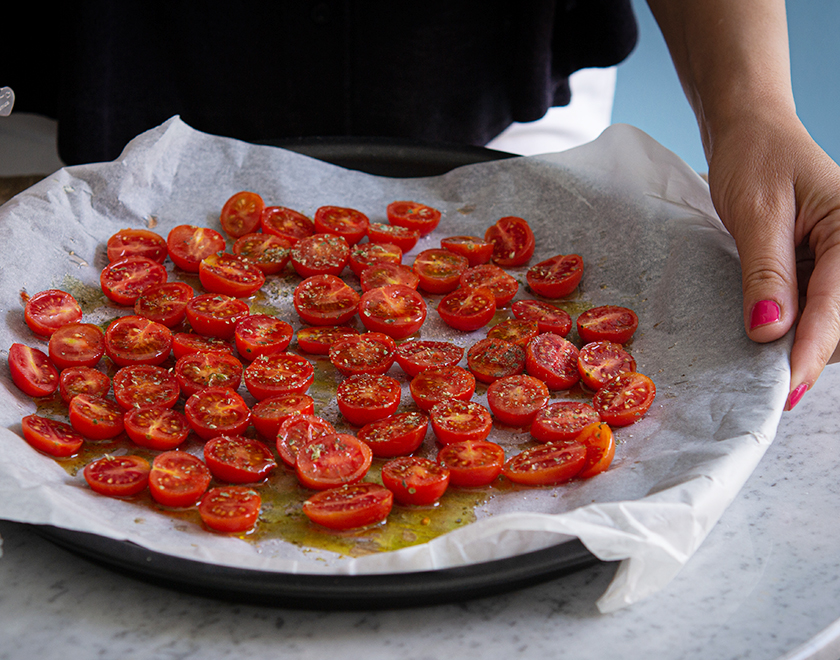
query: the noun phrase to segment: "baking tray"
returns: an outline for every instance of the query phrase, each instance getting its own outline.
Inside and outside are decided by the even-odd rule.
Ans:
[[[430,571],[359,575],[294,574],[234,568],[185,559],[151,551],[133,543],[49,526],[33,526],[39,534],[66,550],[123,574],[167,588],[231,601],[281,607],[340,610],[420,607],[461,601],[503,593],[551,580],[600,562],[576,539],[543,549],[504,559]],[[271,141],[267,143],[347,168],[375,175],[405,178],[441,175],[459,166],[513,157],[508,153],[470,146],[433,144],[414,141],[371,138],[302,138]]]

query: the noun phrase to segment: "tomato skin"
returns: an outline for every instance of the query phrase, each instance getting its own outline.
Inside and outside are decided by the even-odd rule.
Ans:
[[[560,298],[570,295],[581,281],[584,271],[584,263],[581,256],[574,254],[569,255],[558,255],[532,266],[526,273],[526,280],[529,286],[536,294],[546,298]]]
[[[368,230],[368,238],[371,243],[387,243],[395,245],[401,249],[404,254],[413,249],[419,240],[420,234],[419,230],[389,224],[377,223],[370,223]]]
[[[212,530],[223,533],[232,534],[240,534],[252,530],[256,524],[259,516],[262,500],[258,492],[250,488],[242,486],[226,486],[209,489],[201,498],[198,505],[198,511],[203,523]]]
[[[430,294],[444,294],[454,291],[459,285],[460,276],[470,266],[467,258],[440,248],[431,248],[421,252],[415,257],[413,268],[419,279],[418,288]]]
[[[175,449],[186,440],[191,430],[189,423],[185,415],[178,411],[171,408],[164,408],[152,406],[135,408],[125,413],[124,420],[125,432],[136,445],[151,449],[167,451]]]
[[[450,475],[448,468],[427,458],[406,456],[392,459],[385,463],[382,468],[381,475],[383,483],[394,495],[394,499],[401,504],[413,506],[426,506],[434,503],[443,495],[449,484]]]
[[[162,264],[167,256],[167,248],[165,239],[156,233],[149,230],[136,228],[126,228],[118,231],[109,238],[106,245],[107,260],[111,263],[130,256],[141,256]]]
[[[103,440],[113,438],[121,434],[124,430],[123,411],[117,403],[105,398],[87,394],[80,394],[72,398],[68,406],[68,414],[71,426],[84,437],[93,440]]]
[[[134,302],[134,314],[143,317],[171,328],[179,324],[184,320],[186,305],[195,295],[193,289],[188,284],[181,282],[168,282],[147,288]]]
[[[263,232],[287,239],[293,245],[303,238],[314,234],[315,230],[313,221],[301,213],[285,207],[275,206],[266,206],[261,215],[260,224]]]
[[[367,235],[368,229],[370,223],[368,217],[360,211],[349,208],[333,206],[322,206],[316,210],[313,219],[316,232],[333,234],[344,238],[350,246],[354,245]]]
[[[318,275],[330,275],[337,276],[341,274],[348,262],[350,253],[350,245],[344,237],[337,235],[325,233],[318,233],[302,238],[291,248],[290,260],[295,271],[302,279]]]
[[[441,217],[440,211],[429,206],[414,201],[394,201],[387,206],[386,215],[390,224],[416,230],[423,236],[432,232],[439,224]]]
[[[550,403],[542,408],[537,414],[531,426],[531,434],[534,439],[543,443],[569,440],[573,440],[587,425],[601,421],[600,415],[590,404],[580,401],[562,401]]]
[[[437,455],[437,461],[449,469],[450,475],[450,485],[460,487],[482,487],[491,484],[501,473],[505,460],[505,453],[503,448],[498,444],[485,440],[473,440],[452,443],[444,446]]]
[[[104,333],[97,325],[86,323],[72,323],[63,326],[55,331],[50,338],[48,346],[49,357],[55,366],[60,369],[78,366],[94,367],[105,353]]]
[[[110,263],[100,273],[100,282],[103,293],[111,300],[120,305],[133,306],[138,297],[151,287],[166,282],[168,277],[165,267],[160,263],[141,256],[126,257]]]
[[[629,425],[639,420],[648,410],[652,404],[656,393],[655,383],[646,375],[636,372],[625,372],[618,375],[597,391],[593,399],[593,406],[598,412],[602,420],[613,427]]]
[[[489,263],[471,267],[462,273],[459,281],[462,288],[478,288],[485,287],[490,289],[493,293],[497,307],[501,307],[509,303],[517,293],[519,286],[518,281],[497,265]]]
[[[580,351],[578,358],[578,367],[582,380],[586,386],[593,390],[599,389],[619,373],[636,370],[636,363],[633,357],[620,344],[604,341],[586,343]]]
[[[480,265],[490,262],[493,254],[493,244],[477,237],[471,236],[454,236],[441,239],[441,247],[466,257],[471,268]]]
[[[16,386],[28,396],[39,397],[51,395],[59,388],[59,374],[58,370],[43,351],[15,342],[9,349],[8,362],[12,379]]]
[[[158,366],[146,365],[130,365],[119,369],[113,379],[114,396],[118,404],[123,408],[127,410],[140,407],[154,406],[170,408],[175,405],[180,395],[181,390],[175,375],[169,370]]]
[[[395,359],[399,366],[408,376],[413,378],[424,370],[457,365],[464,355],[464,349],[451,342],[424,340],[415,340],[400,344],[395,351]]]
[[[234,337],[236,347],[240,355],[247,360],[252,360],[262,355],[285,351],[291,341],[293,334],[293,329],[291,325],[275,317],[264,314],[251,314],[238,322],[235,328]]]
[[[172,229],[167,236],[167,248],[169,257],[177,267],[187,272],[198,273],[201,261],[212,254],[225,251],[226,244],[224,237],[218,232],[212,229],[188,225],[179,225]]]
[[[391,367],[395,359],[396,344],[391,337],[382,333],[370,332],[348,338],[333,345],[329,351],[330,362],[345,376],[364,373],[373,374],[385,374]]]
[[[164,362],[168,357],[171,349],[172,339],[171,331],[166,326],[138,316],[131,315],[118,318],[111,322],[105,332],[105,352],[117,366],[126,366],[132,364],[145,364],[158,365]]]
[[[433,430],[438,440],[443,444],[469,440],[485,440],[492,429],[492,417],[489,411],[477,402],[454,399],[436,404],[430,411],[430,419]]]
[[[262,287],[265,282],[265,276],[263,271],[247,260],[233,254],[222,252],[209,255],[199,263],[199,278],[202,285],[208,292],[221,294],[237,298],[248,298]]]
[[[579,352],[576,346],[562,337],[551,333],[544,333],[539,335],[530,342],[526,349],[526,369],[527,373],[538,378],[544,382],[550,390],[563,390],[568,389],[575,385],[580,379],[580,374],[577,367]]]
[[[252,233],[239,236],[232,247],[232,253],[238,256],[259,268],[265,275],[276,274],[282,271],[289,262],[292,240],[271,234],[263,233]]]
[[[471,332],[487,325],[493,318],[496,312],[496,299],[492,291],[488,288],[459,288],[445,295],[438,304],[437,311],[442,320],[450,327],[465,332]]]
[[[411,454],[421,446],[427,433],[429,422],[427,417],[421,413],[415,412],[405,412],[370,422],[359,430],[357,437],[370,447],[374,456],[387,458]]]
[[[518,217],[508,216],[500,219],[485,232],[485,240],[493,245],[493,255],[492,259],[495,264],[502,267],[515,267],[525,265],[533,254],[535,247],[535,237],[527,221]]]
[[[301,328],[297,333],[297,340],[298,348],[306,353],[320,355],[327,355],[331,346],[336,343],[345,339],[359,335],[359,331],[350,326],[338,325],[340,326],[317,326]]]
[[[287,466],[294,468],[299,447],[310,440],[326,435],[334,434],[335,430],[332,424],[326,420],[315,415],[304,415],[292,415],[280,424],[276,439],[276,445],[279,456]]]
[[[500,339],[486,338],[475,343],[467,352],[467,363],[470,370],[480,382],[488,384],[500,378],[520,374],[525,369],[526,351],[515,343]]]
[[[549,399],[549,389],[540,379],[526,375],[516,375],[498,379],[488,386],[487,395],[488,405],[497,422],[514,427],[530,426],[539,410],[547,404]]]
[[[203,453],[205,462],[213,477],[224,482],[240,484],[261,482],[267,478],[277,465],[270,450],[258,440],[241,436],[232,436],[220,435],[211,439],[205,444]]]
[[[386,519],[393,506],[393,494],[385,487],[375,483],[366,482],[347,485],[318,492],[303,503],[303,512],[312,522],[332,530],[344,530],[361,528],[379,523]]]
[[[550,332],[566,337],[572,328],[572,320],[570,315],[564,310],[544,301],[530,300],[519,300],[512,303],[511,310],[516,319],[527,321],[536,321],[540,333]]]
[[[335,433],[320,436],[304,442],[299,446],[296,458],[295,468],[299,480],[303,486],[316,490],[323,490],[360,481],[365,476],[372,462],[372,453],[369,447],[351,434]]]
[[[608,469],[615,455],[615,440],[609,425],[603,422],[587,425],[576,438],[576,441],[583,443],[587,448],[586,460],[576,478],[588,479]]]
[[[29,298],[25,306],[24,316],[27,326],[35,333],[42,336],[49,336],[64,324],[79,322],[82,318],[82,311],[78,303],[71,294],[57,289],[50,289],[37,293]]]
[[[379,287],[389,285],[402,285],[413,289],[417,289],[419,285],[419,278],[411,268],[402,264],[378,263],[366,267],[362,271],[359,277],[361,286],[363,293]]]
[[[149,488],[152,498],[161,505],[173,508],[180,508],[189,507],[196,504],[207,489],[211,481],[211,473],[204,463],[196,456],[182,451],[169,451],[160,454],[153,460],[152,467],[149,477]]]
[[[227,235],[233,238],[238,238],[246,234],[254,232],[260,226],[260,218],[265,207],[264,201],[259,194],[249,191],[241,191],[232,195],[223,205],[220,215],[220,223],[223,230]]]
[[[184,411],[192,429],[201,438],[206,441],[218,435],[243,435],[250,422],[250,411],[244,400],[234,391],[228,388],[208,387],[190,396],[185,405]]]
[[[186,317],[192,328],[196,333],[227,340],[233,339],[237,323],[249,315],[251,310],[243,300],[223,294],[206,293],[194,297],[187,304],[185,309]]]
[[[262,400],[272,396],[288,393],[305,393],[314,381],[314,367],[307,359],[291,353],[284,352],[259,356],[246,367],[243,374],[244,381],[249,392],[258,400]]]
[[[259,434],[265,438],[276,440],[281,424],[292,415],[314,415],[314,401],[311,396],[301,393],[287,393],[269,397],[257,402],[252,409],[252,423]]]
[[[638,326],[638,316],[631,310],[624,307],[612,305],[607,305],[592,308],[579,315],[576,321],[577,330],[582,341],[586,343],[597,341],[609,341],[620,344],[625,344],[631,339]]]
[[[127,455],[117,456],[107,455],[86,465],[83,471],[83,475],[91,490],[99,494],[111,497],[130,497],[138,494],[148,487],[151,466],[147,460],[139,456]]]
[[[111,379],[105,374],[91,367],[70,367],[62,370],[59,377],[59,392],[63,402],[68,403],[76,394],[85,393],[106,397],[111,387]]]
[[[369,374],[353,374],[340,383],[336,392],[336,402],[341,413],[348,422],[355,426],[363,426],[373,421],[389,417],[395,413],[400,403],[401,389],[400,383],[390,376]]]
[[[384,333],[395,339],[403,339],[417,332],[421,327],[427,316],[427,308],[425,300],[417,291],[409,287],[398,285],[387,285],[370,290],[361,296],[359,304],[359,316],[365,328],[371,331]]]
[[[430,369],[424,370],[412,379],[409,385],[411,395],[418,407],[428,412],[438,403],[454,399],[469,401],[476,390],[476,380],[472,373],[456,365]]]
[[[341,279],[333,275],[326,274],[313,276],[305,279],[294,289],[293,303],[298,314],[305,323],[312,325],[342,325],[347,323],[356,315],[360,298],[359,294]]]
[[[502,474],[514,483],[530,486],[547,486],[566,482],[573,478],[579,473],[586,461],[587,452],[585,444],[573,440],[549,443],[524,450],[507,461],[502,470]]]
[[[372,265],[383,264],[400,265],[402,262],[403,252],[397,245],[386,243],[377,243],[367,242],[355,246],[351,251],[348,261],[351,271],[360,278],[364,269]]]
[[[24,438],[31,447],[56,458],[65,458],[75,455],[81,448],[85,441],[84,437],[80,434],[67,423],[43,417],[32,413],[22,419],[22,430]]]

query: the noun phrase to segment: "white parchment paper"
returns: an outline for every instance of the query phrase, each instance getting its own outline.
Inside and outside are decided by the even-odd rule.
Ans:
[[[646,419],[618,431],[619,447],[611,470],[595,478],[555,488],[503,493],[481,508],[476,522],[420,546],[352,558],[269,539],[256,543],[215,535],[124,501],[98,497],[48,457],[36,453],[20,438],[20,419],[36,406],[11,383],[5,359],[0,374],[0,518],[46,524],[128,540],[155,551],[216,564],[285,572],[363,574],[435,569],[512,556],[577,537],[601,560],[623,560],[616,577],[597,605],[606,612],[628,605],[664,587],[690,557],[754,469],[775,434],[787,392],[789,338],[761,347],[747,340],[742,327],[739,262],[733,241],[716,217],[705,182],[673,154],[633,127],[613,126],[594,142],[568,152],[465,166],[440,177],[396,179],[348,171],[295,153],[196,132],[176,117],[135,139],[117,161],[62,169],[1,207],[0,346],[5,354],[13,341],[46,348],[25,326],[20,293],[62,287],[69,277],[95,287],[105,259],[105,242],[117,229],[153,226],[162,236],[179,223],[218,227],[220,206],[237,190],[254,190],[270,204],[288,206],[311,216],[317,207],[328,204],[362,209],[374,222],[385,221],[385,205],[397,199],[416,199],[442,209],[445,219],[405,259],[453,234],[479,235],[503,215],[526,217],[538,237],[533,263],[559,253],[579,253],[585,260],[585,276],[572,301],[581,305],[617,304],[635,308],[642,322],[631,347],[639,370],[655,379],[659,395]],[[446,328],[431,311],[423,336],[442,336],[466,346],[484,334],[462,335]],[[277,282],[267,287],[278,307],[289,311],[287,286]],[[495,439],[509,448],[523,439],[499,432]],[[102,315],[129,313],[106,305]],[[283,312],[296,328],[300,325],[293,312]],[[523,285],[517,297],[531,297]],[[523,284],[525,268],[516,273]]]

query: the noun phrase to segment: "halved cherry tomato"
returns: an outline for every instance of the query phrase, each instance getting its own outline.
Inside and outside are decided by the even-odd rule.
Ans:
[[[531,426],[531,434],[534,439],[540,442],[552,442],[566,440],[573,440],[587,425],[601,421],[599,414],[590,404],[580,401],[561,401],[550,403],[542,408],[537,414]]]
[[[425,411],[431,410],[436,404],[454,399],[458,399],[466,401],[470,400],[475,391],[476,385],[476,380],[472,373],[463,368],[456,365],[452,365],[424,370],[413,378],[409,386],[411,395],[418,407]]]
[[[26,323],[30,329],[38,335],[49,336],[57,329],[66,324],[80,321],[82,317],[82,311],[76,299],[69,293],[56,289],[50,289],[37,293],[30,297],[25,306],[24,315]]]
[[[497,265],[489,263],[471,267],[462,273],[459,281],[462,288],[488,288],[493,292],[497,308],[509,303],[517,293],[519,286],[518,281]]]
[[[302,443],[298,448],[295,467],[299,481],[307,488],[322,490],[360,481],[369,470],[372,460],[372,453],[369,447],[351,434],[335,433],[317,437]]]
[[[254,232],[260,226],[260,219],[265,206],[263,199],[259,194],[248,191],[242,191],[234,194],[227,200],[221,210],[220,221],[222,229],[231,237],[238,238],[246,234]]]
[[[300,239],[315,233],[314,222],[301,213],[285,207],[275,206],[269,206],[264,209],[260,219],[260,224],[263,232],[279,236],[288,240],[294,245]]]
[[[368,332],[357,336],[349,337],[333,345],[329,351],[330,362],[345,376],[362,373],[375,374],[383,374],[389,370],[395,359],[396,346],[394,340],[389,336],[382,333]]]
[[[345,530],[366,527],[381,522],[386,519],[392,508],[394,495],[385,487],[375,483],[365,482],[337,487],[319,492],[307,499],[303,505],[303,512],[312,522],[332,530]]]
[[[250,233],[239,237],[232,246],[232,253],[257,266],[266,275],[280,273],[289,261],[291,248],[293,244],[290,239],[266,233]]]
[[[257,431],[261,436],[275,440],[281,425],[285,420],[294,415],[314,415],[314,401],[312,397],[303,393],[286,393],[266,398],[258,402],[252,407],[252,423]]]
[[[614,457],[616,447],[614,437],[609,425],[603,422],[587,425],[576,438],[576,441],[583,443],[587,448],[586,460],[577,477],[584,479],[590,478],[608,469]]]
[[[389,243],[397,245],[405,254],[414,248],[420,237],[420,232],[415,229],[411,229],[395,225],[379,223],[371,223],[368,229],[368,238],[371,243]]]
[[[648,411],[655,397],[656,390],[654,382],[646,375],[636,372],[626,372],[618,375],[597,391],[593,399],[593,406],[598,412],[602,420],[613,426],[625,426],[636,422]]]
[[[339,325],[337,326],[317,326],[301,328],[297,333],[297,340],[298,348],[307,353],[321,355],[327,355],[332,345],[344,339],[358,335],[359,331],[350,326]]]
[[[475,343],[467,352],[467,363],[470,370],[480,382],[489,384],[502,377],[516,375],[522,373],[525,367],[526,357],[526,351],[515,343],[501,339],[491,338],[485,338]]]
[[[558,255],[532,266],[526,273],[526,280],[531,289],[538,295],[548,298],[559,298],[569,295],[578,285],[582,278],[584,270],[583,258],[578,255],[572,254],[570,255]]]
[[[400,285],[386,285],[366,292],[361,296],[359,304],[359,315],[363,325],[371,331],[384,333],[396,339],[402,339],[416,333],[421,327],[426,318],[427,312],[426,303],[421,294],[412,288]]]
[[[129,365],[119,369],[113,379],[114,396],[118,404],[125,409],[152,406],[170,408],[174,406],[180,394],[180,388],[175,375],[169,370],[158,366],[148,365]]]
[[[497,444],[486,440],[470,440],[457,442],[445,445],[438,454],[437,461],[450,470],[450,485],[461,487],[478,487],[490,485],[500,474],[505,461],[505,453],[503,448]]]
[[[363,270],[371,265],[387,263],[397,265],[402,263],[403,251],[395,244],[366,242],[355,246],[351,251],[348,262],[352,272],[360,277]]]
[[[386,209],[386,214],[390,224],[416,230],[423,236],[432,232],[440,222],[441,212],[429,206],[414,201],[396,201],[389,204]]]
[[[413,289],[417,289],[419,285],[419,278],[411,268],[402,264],[379,263],[368,266],[364,269],[359,276],[361,288],[363,292],[369,291],[375,288],[388,285],[402,285]]]
[[[137,228],[127,228],[117,232],[108,239],[106,246],[107,257],[109,262],[114,262],[126,257],[135,256],[140,256],[150,259],[159,263],[163,263],[167,255],[167,247],[165,239],[158,234],[149,230]]]
[[[204,446],[203,453],[205,462],[214,478],[224,482],[241,484],[246,483],[253,483],[264,481],[276,467],[276,462],[270,450],[258,440],[241,436],[219,435],[209,440]]]
[[[71,426],[84,437],[93,440],[101,440],[113,438],[121,434],[124,429],[123,416],[125,411],[116,403],[107,398],[86,394],[80,394],[72,398],[68,406],[68,415]]]
[[[441,239],[441,247],[455,253],[460,254],[468,259],[470,267],[488,263],[491,259],[493,254],[493,244],[477,237],[471,236],[454,236]]]
[[[278,454],[287,466],[294,468],[299,447],[310,440],[326,435],[334,434],[335,430],[332,424],[319,416],[308,414],[294,415],[282,422],[278,430],[276,442]]]
[[[577,366],[579,352],[576,346],[559,335],[551,333],[544,333],[539,335],[530,342],[526,348],[526,369],[527,373],[544,381],[550,390],[562,390],[569,389],[579,381],[580,375]]]
[[[262,502],[260,494],[256,490],[243,486],[224,486],[210,489],[202,496],[198,506],[199,515],[206,526],[214,531],[231,534],[241,534],[253,529],[257,522]]]
[[[596,390],[604,386],[607,382],[620,373],[636,370],[636,363],[634,358],[625,350],[621,344],[605,341],[587,343],[580,351],[578,358],[578,367],[584,384],[591,389]]]
[[[159,365],[167,359],[171,350],[172,340],[171,331],[166,326],[138,316],[131,315],[116,319],[110,323],[105,333],[105,353],[119,366],[126,366],[130,364],[146,364]]]
[[[224,237],[218,232],[212,229],[188,225],[179,225],[172,229],[167,236],[167,248],[169,256],[176,266],[187,272],[198,273],[200,261],[208,256],[215,253],[224,251],[226,246]]]
[[[83,475],[86,482],[93,491],[99,494],[112,497],[129,497],[144,491],[148,485],[151,466],[145,458],[133,455],[106,455],[84,466]]]
[[[53,394],[59,387],[59,373],[46,354],[42,350],[17,343],[13,343],[9,350],[8,361],[12,379],[16,386],[26,394],[33,397],[41,397]]]
[[[189,301],[185,309],[187,319],[195,333],[223,339],[233,339],[235,332],[235,328],[238,322],[250,314],[250,310],[247,304],[243,300],[223,294],[206,293],[196,296]]]
[[[62,400],[67,404],[75,395],[83,393],[106,396],[111,388],[111,380],[107,375],[96,369],[82,366],[83,367],[70,367],[62,370],[59,377],[59,390]]]
[[[75,455],[84,444],[85,438],[67,423],[37,415],[32,414],[22,418],[22,426],[23,436],[27,443],[36,449],[54,457],[63,458]]]
[[[263,355],[256,358],[244,369],[243,378],[248,390],[258,401],[269,397],[292,392],[297,393],[305,393],[314,381],[314,367],[306,358],[290,353],[283,352]]]
[[[177,333],[173,335],[172,344],[172,350],[173,356],[177,359],[189,354],[204,352],[221,352],[233,354],[234,348],[230,342],[219,338],[192,333]]]
[[[444,294],[455,290],[459,285],[459,279],[462,273],[468,269],[469,263],[466,257],[440,248],[431,248],[421,252],[415,257],[413,268],[419,279],[418,288],[428,293],[435,294]]]
[[[387,375],[361,373],[349,376],[339,384],[336,393],[336,401],[340,412],[348,422],[355,426],[362,426],[376,420],[391,416],[395,413],[400,403],[401,391],[400,383],[395,379]]]
[[[133,442],[139,446],[151,449],[168,451],[176,448],[186,440],[191,430],[188,420],[184,414],[171,408],[152,407],[133,408],[124,415],[124,424],[126,433]]]
[[[546,405],[549,399],[549,388],[540,380],[532,376],[522,374],[500,378],[488,386],[487,393],[488,405],[497,422],[511,426],[518,427],[531,425],[538,411]]]
[[[182,282],[168,282],[148,288],[136,299],[134,306],[135,315],[140,316],[172,328],[184,320],[186,305],[194,296],[194,292],[191,286]]]
[[[427,432],[429,422],[426,416],[418,412],[405,412],[370,422],[359,430],[357,437],[370,447],[375,457],[391,457],[411,454],[421,446]]]
[[[368,217],[360,211],[349,208],[333,206],[322,206],[316,210],[313,219],[316,232],[333,234],[344,238],[350,246],[354,245],[367,235],[369,223]]]
[[[111,300],[120,305],[133,305],[139,296],[151,287],[167,282],[168,274],[164,266],[160,263],[142,256],[125,257],[125,258],[109,263],[102,271],[100,275],[100,282],[103,293]]]
[[[190,396],[185,405],[184,411],[192,429],[204,440],[208,440],[220,434],[229,435],[243,435],[250,422],[250,411],[247,405],[240,395],[228,388],[208,387]]]
[[[265,276],[262,270],[249,261],[237,255],[221,252],[208,256],[199,263],[199,278],[201,283],[208,292],[221,294],[239,298],[246,298],[257,292],[265,282]]]
[[[571,316],[564,310],[544,301],[530,300],[519,300],[512,303],[511,310],[516,319],[530,321],[536,321],[540,333],[551,332],[565,337],[570,332],[572,325]]]
[[[251,314],[238,322],[235,329],[234,338],[236,347],[240,355],[247,360],[252,360],[262,355],[278,352],[285,351],[291,341],[293,334],[293,329],[291,325],[275,317],[264,314]]]
[[[502,267],[513,267],[525,265],[534,253],[535,241],[534,235],[527,221],[518,217],[508,216],[500,219],[485,232],[484,240],[493,244],[493,262]]]
[[[341,274],[348,262],[350,253],[350,245],[344,237],[325,233],[318,233],[300,239],[290,250],[290,261],[297,274],[301,277],[306,278],[318,275],[330,275],[337,276]]]
[[[613,305],[607,305],[589,309],[581,314],[576,321],[578,333],[583,342],[604,341],[609,341],[621,344],[627,343],[633,335],[638,326],[638,318],[634,311],[627,308]]]
[[[450,477],[448,468],[425,457],[405,456],[391,459],[382,466],[381,475],[383,485],[393,493],[396,501],[405,505],[423,506],[432,504],[442,497],[448,486]]]
[[[445,295],[440,301],[437,308],[438,313],[444,322],[455,329],[466,332],[471,332],[487,325],[496,314],[496,297],[489,288],[459,288]]]
[[[149,487],[152,498],[161,505],[176,508],[188,507],[196,504],[207,489],[212,478],[208,468],[198,457],[183,451],[167,451],[155,457],[149,477]]]
[[[104,334],[98,325],[78,322],[65,325],[58,329],[51,335],[48,346],[49,355],[52,362],[60,369],[78,366],[94,367],[105,353],[105,345]]]
[[[485,440],[492,429],[492,417],[490,412],[482,405],[474,401],[464,401],[457,399],[453,399],[436,404],[430,411],[430,420],[435,435],[443,445],[466,440]]]
[[[464,349],[451,342],[426,340],[415,340],[400,344],[395,350],[395,359],[404,372],[412,378],[425,370],[457,365],[464,355]]]
[[[524,347],[534,338],[540,333],[538,325],[536,321],[530,321],[515,319],[509,319],[494,326],[488,331],[487,336],[489,338],[503,339]]]
[[[524,450],[507,461],[502,470],[502,474],[514,483],[531,486],[547,486],[565,482],[575,477],[580,471],[586,462],[587,452],[586,447],[583,443],[572,440],[544,444]]]
[[[304,322],[313,325],[341,325],[347,323],[357,312],[360,298],[359,294],[341,279],[333,275],[326,274],[306,278],[295,288],[293,300],[296,311]]]

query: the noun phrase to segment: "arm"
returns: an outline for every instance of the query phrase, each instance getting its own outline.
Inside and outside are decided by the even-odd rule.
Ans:
[[[712,198],[722,220],[735,239],[742,262],[745,324],[749,337],[762,343],[780,338],[798,321],[791,359],[790,408],[797,403],[832,358],[840,340],[840,169],[813,141],[797,117],[791,88],[784,0],[648,0],[663,33],[687,97],[697,118],[707,159]]]

